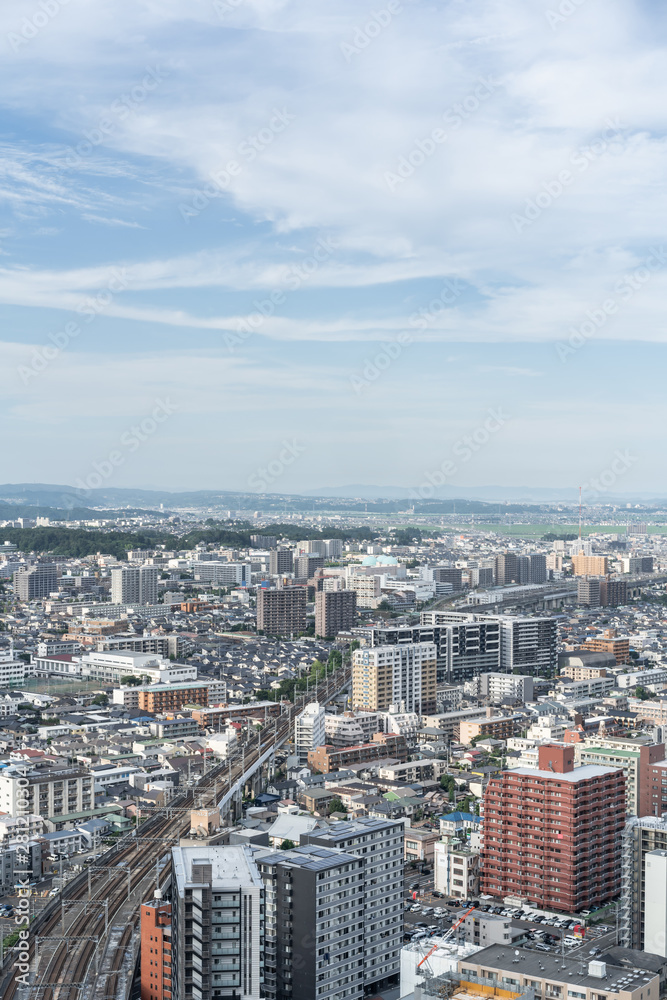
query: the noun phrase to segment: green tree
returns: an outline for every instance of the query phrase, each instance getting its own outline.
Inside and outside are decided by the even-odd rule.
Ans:
[[[280,847],[281,850],[289,850],[293,849],[297,846],[292,840],[288,839],[284,839],[281,844]]]
[[[347,813],[347,810],[340,799],[336,797],[337,798],[333,798],[329,804],[329,813]]]
[[[95,705],[104,706],[109,703],[109,699],[106,694],[100,693],[92,700],[91,704]]]
[[[142,679],[134,675],[126,675],[120,678],[121,685],[137,686],[142,683]]]

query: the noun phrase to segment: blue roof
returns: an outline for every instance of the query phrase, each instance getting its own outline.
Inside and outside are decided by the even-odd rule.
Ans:
[[[453,812],[453,813],[442,815],[439,819],[454,822],[473,822],[480,823],[480,817],[467,812]]]

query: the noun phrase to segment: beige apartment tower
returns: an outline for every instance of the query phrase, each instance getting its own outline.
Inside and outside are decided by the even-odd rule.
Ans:
[[[420,714],[433,714],[436,710],[436,675],[437,649],[434,643],[418,643],[380,646],[355,650],[353,654],[352,679],[352,692],[353,708],[365,711],[387,711],[391,705],[404,705],[407,712],[416,712]]]

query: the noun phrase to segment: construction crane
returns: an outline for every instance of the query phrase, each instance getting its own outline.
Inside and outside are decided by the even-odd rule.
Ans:
[[[432,947],[417,965],[417,971],[425,963],[433,953],[453,935],[456,930],[465,919],[477,907],[473,906],[454,923],[446,934],[435,944]],[[429,967],[429,969],[430,975],[432,973]]]

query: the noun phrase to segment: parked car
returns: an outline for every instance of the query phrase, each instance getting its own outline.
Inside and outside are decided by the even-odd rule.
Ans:
[[[535,946],[536,949],[542,951],[546,952],[550,952],[551,950],[550,946],[547,945],[542,943],[537,943]]]

